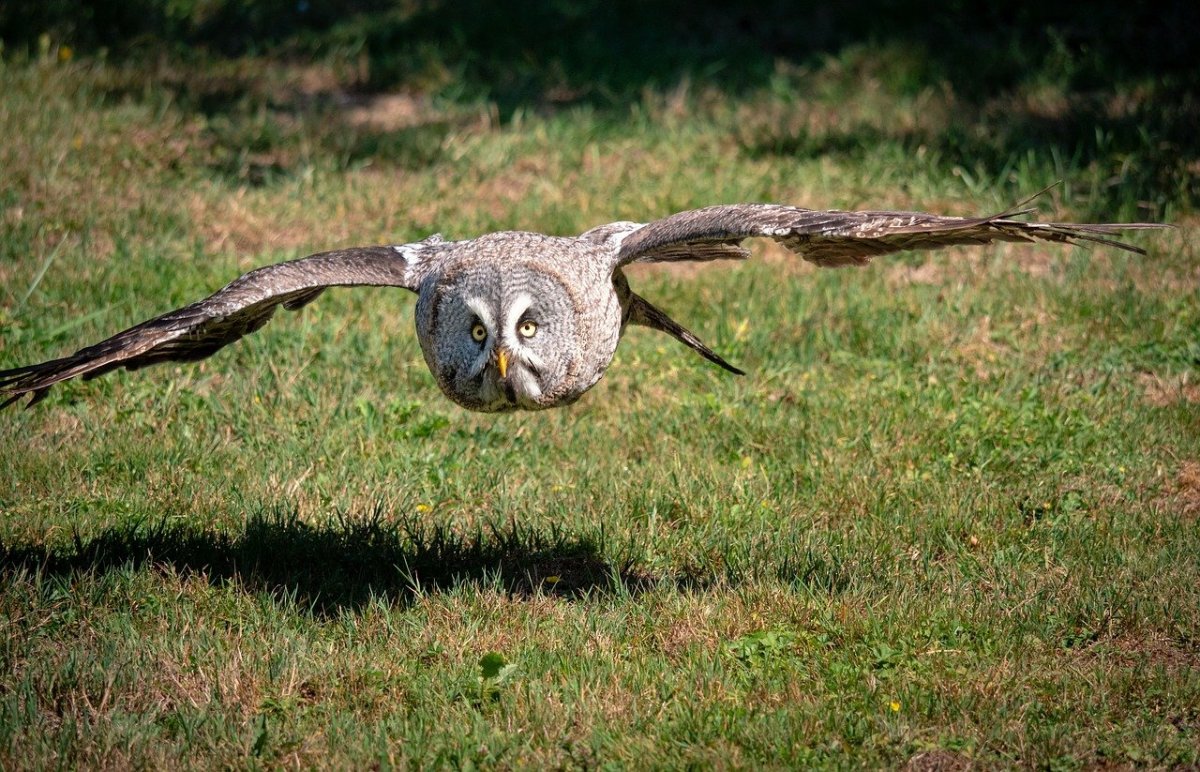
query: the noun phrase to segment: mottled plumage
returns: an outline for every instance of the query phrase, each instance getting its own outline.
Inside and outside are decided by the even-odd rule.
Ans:
[[[426,362],[445,395],[464,407],[481,411],[549,408],[573,403],[604,375],[627,323],[662,330],[726,370],[741,373],[659,309],[631,291],[621,268],[632,263],[745,259],[750,254],[740,243],[750,237],[770,237],[818,266],[864,265],[876,256],[898,251],[1008,241],[1093,242],[1142,253],[1137,247],[1113,239],[1120,231],[1164,227],[1156,224],[1070,224],[1029,222],[1013,219],[1027,210],[980,218],[958,218],[911,212],[853,212],[809,210],[773,204],[734,204],[686,211],[646,224],[618,222],[596,227],[574,238],[522,232],[500,232],[454,243],[435,236],[410,244],[336,250],[251,271],[205,299],[143,323],[66,357],[0,372],[0,395],[7,396],[4,406],[30,394],[30,406],[43,398],[54,384],[76,377],[89,379],[121,367],[133,370],[162,361],[197,361],[263,326],[280,306],[293,311],[312,301],[329,286],[398,286],[417,293],[416,330]]]

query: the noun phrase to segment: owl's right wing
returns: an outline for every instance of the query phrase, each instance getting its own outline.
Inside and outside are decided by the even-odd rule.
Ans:
[[[614,269],[634,263],[743,259],[750,254],[741,244],[748,238],[770,237],[804,259],[824,267],[868,264],[873,257],[905,250],[934,249],[958,245],[979,245],[999,241],[1021,242],[1098,243],[1144,254],[1143,249],[1115,239],[1123,231],[1170,227],[1150,223],[1110,224],[1043,223],[1012,219],[1033,210],[1018,208],[991,216],[975,218],[952,217],[918,212],[813,210],[781,205],[751,203],[713,206],[680,212],[646,224],[619,221],[594,228],[579,237],[603,247]],[[663,312],[635,294],[629,321],[666,332],[705,358],[733,372],[739,372]]]
[[[750,258],[751,252],[737,243],[741,239],[729,240],[705,240],[686,239],[678,241],[665,240],[651,244],[631,261],[622,260],[621,264],[628,262],[703,262],[717,260],[744,260]],[[597,226],[581,234],[579,238],[604,247],[614,256],[623,254],[622,245],[629,236],[647,227],[645,223],[621,221]]]
[[[293,311],[311,302],[327,288],[335,286],[395,286],[417,291],[430,253],[443,241],[439,235],[422,241],[398,246],[373,246],[330,251],[250,271],[207,298],[149,320],[68,356],[41,363],[0,371],[0,397],[6,397],[1,409],[29,394],[29,407],[43,399],[53,385],[79,376],[86,381],[121,367],[132,370],[165,361],[193,361],[202,359],[264,326],[280,306]]]
[[[705,260],[734,255],[746,238],[770,237],[807,260],[820,266],[865,265],[875,256],[906,250],[934,249],[958,245],[979,245],[999,241],[1021,242],[1044,241],[1064,243],[1089,242],[1107,245],[1143,254],[1145,250],[1113,238],[1124,231],[1170,227],[1154,223],[1090,224],[1033,222],[1013,219],[1015,215],[1028,214],[1031,210],[1019,209],[987,217],[963,218],[918,212],[813,210],[773,204],[732,204],[680,212],[639,227],[616,228],[609,237],[616,250],[616,265],[669,260]],[[633,223],[615,223],[590,233]]]

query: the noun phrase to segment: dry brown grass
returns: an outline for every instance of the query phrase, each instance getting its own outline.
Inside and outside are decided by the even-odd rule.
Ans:
[[[1190,460],[1182,462],[1175,478],[1174,493],[1172,504],[1178,507],[1179,514],[1190,521],[1194,521],[1200,517],[1200,462]]]
[[[1195,520],[1200,514],[1192,361],[1197,219],[1181,215],[1182,232],[1145,238],[1150,257],[1021,246],[880,259],[864,272],[821,272],[772,242],[755,244],[753,263],[635,267],[639,287],[753,374],[725,379],[653,331],[632,330],[605,382],[569,411],[523,416],[468,416],[442,400],[412,340],[411,297],[379,290],[337,291],[205,363],[111,377],[58,390],[35,411],[5,413],[0,661],[0,766],[163,767],[469,766],[503,768],[866,766],[948,769],[1018,763],[1056,768],[1118,758],[1195,762]],[[1071,195],[1046,195],[1044,219],[1070,219],[1121,171],[1154,161],[1135,146],[1061,169],[1002,132],[1071,118],[1082,106],[1050,85],[1003,94],[978,117],[947,87],[914,88],[903,50],[880,66],[861,50],[744,94],[683,80],[608,111],[601,103],[514,110],[484,103],[451,105],[410,89],[363,95],[357,64],[128,68],[116,64],[3,66],[0,158],[15,194],[0,191],[0,279],[10,292],[0,315],[1,355],[14,365],[56,354],[217,287],[244,268],[338,245],[409,240],[440,230],[455,239],[502,227],[564,232],[724,201],[778,201],[814,208],[906,208],[976,216],[1065,174]],[[492,697],[479,694],[480,658],[495,651],[518,668]],[[444,566],[406,540],[409,525],[447,538]],[[1137,92],[1095,114],[1134,116],[1147,98]],[[30,300],[16,303],[54,249],[59,252]],[[991,159],[963,165],[957,141]]]
[[[975,767],[970,758],[958,752],[942,749],[937,749],[919,752],[908,759],[903,768],[909,772],[958,772],[971,769]]]
[[[1168,407],[1181,404],[1200,404],[1200,384],[1193,382],[1191,374],[1186,371],[1175,375],[1163,376],[1155,373],[1145,372],[1138,374],[1138,382],[1143,392],[1144,401],[1156,407]]]

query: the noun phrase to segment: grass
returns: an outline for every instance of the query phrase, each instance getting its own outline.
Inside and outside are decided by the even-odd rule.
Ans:
[[[260,56],[138,59],[71,54],[51,39],[40,54],[6,53],[0,65],[0,368],[52,357],[209,292],[247,268],[334,246],[518,228],[561,233],[718,202],[765,199],[823,208],[916,208],[964,215],[998,210],[1061,178],[1039,203],[1048,219],[1164,219],[1180,229],[1137,238],[1150,254],[1017,246],[898,256],[861,271],[817,271],[762,243],[749,264],[638,269],[631,281],[751,375],[734,379],[653,332],[630,330],[606,379],[575,407],[543,414],[479,416],[455,408],[438,393],[412,335],[412,296],[388,290],[338,291],[206,362],[120,374],[57,389],[37,409],[0,414],[0,767],[799,767],[1173,767],[1200,764],[1200,268],[1191,80],[1123,71],[1099,89],[1071,79],[1094,62],[1066,49],[1005,65],[1026,75],[991,89],[947,77],[938,56],[899,40],[848,44],[808,60],[779,60],[748,88],[742,71],[670,79],[619,68],[604,93],[562,101],[572,70],[521,70],[493,96],[479,85],[504,58],[463,60],[427,46],[425,67],[363,93],[361,68],[337,54],[298,61]]]

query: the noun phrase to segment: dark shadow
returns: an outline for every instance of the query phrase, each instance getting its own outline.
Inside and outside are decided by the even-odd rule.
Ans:
[[[573,598],[612,592],[639,593],[657,583],[653,577],[635,570],[630,561],[616,567],[602,557],[604,535],[573,536],[554,529],[541,532],[512,522],[462,537],[446,526],[388,521],[379,513],[364,519],[336,518],[322,525],[311,525],[290,514],[252,515],[241,532],[235,533],[168,524],[117,526],[63,548],[16,544],[0,545],[0,577],[24,570],[56,577],[107,571],[128,567],[163,566],[185,574],[201,575],[213,582],[235,582],[252,591],[290,599],[322,616],[358,608],[374,597],[406,604],[419,592],[438,592],[463,584],[501,587],[518,597],[538,593]]]
[[[183,113],[204,117],[202,130],[181,134],[190,156],[218,176],[237,183],[257,187],[287,179],[315,162],[346,168],[365,162],[399,170],[417,172],[445,159],[445,136],[479,120],[475,113],[456,114],[431,110],[420,97],[396,94],[349,93],[332,84],[306,89],[294,84],[279,86],[266,82],[259,67],[192,67],[162,61],[132,69],[119,67],[104,73],[95,88],[112,104],[150,99],[168,103]]]
[[[998,175],[1026,150],[1059,152],[1084,164],[1094,160],[1124,176],[1123,161],[1133,155],[1138,166],[1119,182],[1137,200],[1154,194],[1200,202],[1193,165],[1200,159],[1200,133],[1194,130],[1200,110],[1200,6],[1190,1],[986,4],[925,0],[836,3],[772,0],[747,5],[711,0],[411,0],[215,0],[169,3],[158,0],[12,0],[0,5],[0,36],[9,51],[37,51],[41,36],[144,66],[150,84],[175,91],[183,106],[217,120],[210,137],[214,171],[250,184],[264,184],[300,165],[287,154],[303,143],[277,141],[288,121],[254,120],[263,111],[315,110],[329,125],[315,139],[317,151],[346,165],[368,159],[413,170],[442,160],[442,140],[454,127],[443,123],[377,127],[347,124],[337,100],[305,105],[293,95],[273,93],[249,59],[213,80],[190,75],[223,55],[340,61],[353,71],[348,92],[437,95],[448,102],[493,104],[500,122],[521,111],[584,105],[623,121],[648,90],[667,90],[683,83],[736,95],[763,89],[777,72],[817,71],[849,48],[902,51],[908,66],[888,88],[914,94],[949,86],[958,101],[958,123],[933,136],[912,139],[941,151],[951,165],[963,161]],[[1046,80],[1082,98],[1055,114],[1039,115],[1018,103],[1003,106],[1011,115],[986,120],[977,112],[998,96]],[[874,138],[852,135],[799,140],[802,152],[851,149]],[[748,148],[788,155],[794,137],[751,137]],[[1140,111],[1130,115],[1111,104],[1139,91]],[[154,93],[135,82],[125,94]],[[804,89],[801,76],[787,87]]]
[[[9,0],[0,5],[0,38],[10,52],[36,52],[43,38],[132,63],[143,81],[112,85],[113,98],[140,98],[167,89],[181,107],[211,118],[204,142],[215,173],[252,185],[265,184],[302,166],[295,154],[302,145],[338,163],[375,162],[416,169],[444,160],[443,139],[456,128],[441,118],[381,126],[347,121],[345,101],[377,94],[432,95],[459,104],[491,103],[500,122],[518,113],[584,105],[622,121],[648,91],[663,91],[683,83],[736,95],[765,88],[778,72],[818,71],[850,47],[899,49],[907,65],[887,89],[909,95],[950,86],[958,114],[953,125],[910,138],[913,145],[937,150],[948,167],[980,168],[996,175],[1029,150],[1110,168],[1125,197],[1154,210],[1154,197],[1200,203],[1200,133],[1193,130],[1200,120],[1200,5],[1188,0],[1143,3],[1112,0],[1074,4],[986,4],[930,0],[831,2],[768,0],[745,5],[715,0],[409,0],[223,0],[164,2],[160,0]],[[215,59],[251,54],[273,59],[337,61],[352,74],[330,95],[297,94],[266,82],[251,58],[229,67],[210,67]],[[815,138],[768,134],[744,139],[745,151],[785,155],[853,151],[876,140],[867,131]],[[1028,104],[1000,102],[1001,115],[988,114],[989,103],[1019,87],[1045,82],[1076,97],[1051,114],[1037,114]],[[1134,92],[1141,107],[1130,114],[1116,104]],[[298,129],[288,115],[297,113],[319,116]],[[288,131],[304,132],[305,142],[286,142]],[[792,77],[787,88],[804,91],[804,78]]]
[[[1125,201],[1138,201],[1138,208],[1160,214],[1168,201],[1185,200],[1200,202],[1200,177],[1192,171],[1200,155],[1200,135],[1194,127],[1200,125],[1200,96],[1180,87],[1162,87],[1156,102],[1143,104],[1136,111],[1118,116],[1109,115],[1108,102],[1113,96],[1106,92],[1076,95],[1053,116],[1018,110],[987,116],[971,112],[951,118],[947,125],[924,129],[902,128],[891,129],[870,125],[816,132],[768,126],[743,132],[738,144],[750,157],[842,157],[860,159],[881,143],[899,143],[915,157],[924,151],[950,168],[986,171],[1002,186],[1015,163],[1053,148],[1067,169],[1097,164],[1113,170],[1112,185],[1088,192],[1086,214],[1096,218],[1113,217]]]
[[[332,129],[311,137],[319,154],[334,158],[339,167],[344,168],[367,161],[397,170],[416,172],[441,160],[444,155],[443,141],[451,125],[444,121],[390,130],[382,130],[346,125],[336,112],[315,114],[313,123],[322,122]],[[207,148],[209,157],[206,165],[211,172],[232,181],[254,187],[264,186],[290,178],[305,167],[309,159],[301,156],[298,149],[301,143],[270,139],[241,142],[236,129],[230,137],[219,131],[213,134]],[[231,116],[230,126],[239,126],[245,122],[244,118]]]
[[[760,549],[730,542],[714,556],[709,551],[657,577],[638,566],[635,557],[606,558],[606,537],[602,528],[591,534],[567,534],[558,529],[538,530],[512,521],[463,535],[446,525],[421,523],[413,518],[394,520],[377,511],[365,519],[338,515],[319,525],[300,520],[294,513],[278,510],[250,516],[242,530],[231,532],[190,525],[138,523],[111,527],[88,539],[77,537],[70,545],[0,544],[0,583],[23,571],[51,577],[68,577],[129,569],[164,569],[216,583],[235,583],[249,592],[265,593],[324,617],[356,610],[374,598],[405,605],[422,593],[441,592],[465,585],[501,589],[519,598],[540,594],[576,599],[616,593],[636,596],[652,588],[665,586],[687,593],[769,579],[820,594],[840,595],[852,585],[855,552],[780,540]]]
[[[223,55],[260,54],[306,56],[328,53],[361,54],[369,64],[368,82],[377,88],[434,81],[448,74],[465,88],[484,92],[504,108],[543,100],[625,102],[647,86],[671,86],[684,75],[735,90],[762,82],[780,60],[806,65],[853,44],[899,44],[919,51],[926,65],[916,78],[927,83],[950,82],[958,93],[971,98],[1014,85],[1030,75],[1030,67],[1070,59],[1075,87],[1086,89],[1111,85],[1114,81],[1170,74],[1195,76],[1194,54],[1199,37],[1197,4],[1181,0],[1147,3],[1126,2],[977,4],[955,0],[867,0],[855,3],[775,0],[746,4],[709,0],[522,0],[505,4],[484,0],[218,0],[166,3],[159,0],[8,0],[0,12],[0,35],[10,47],[36,47],[43,32],[83,50],[105,48],[112,54],[165,50],[177,57],[195,48]]]

